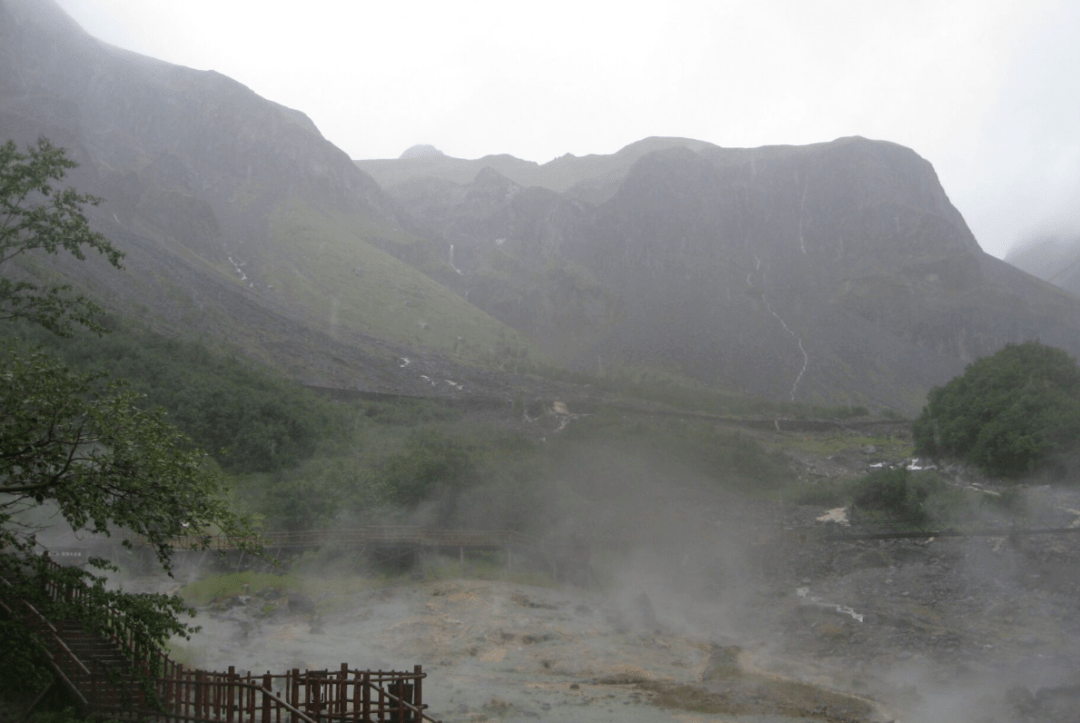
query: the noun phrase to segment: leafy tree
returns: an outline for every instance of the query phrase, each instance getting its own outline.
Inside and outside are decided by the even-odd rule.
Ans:
[[[217,469],[158,413],[137,408],[137,395],[119,384],[104,387],[91,375],[79,375],[41,351],[27,352],[7,337],[0,363],[0,599],[17,612],[28,602],[54,620],[79,620],[90,633],[103,634],[120,623],[142,651],[157,651],[172,635],[187,635],[191,628],[179,618],[186,608],[178,597],[127,593],[106,587],[104,573],[118,568],[107,560],[91,558],[89,570],[56,567],[39,553],[38,534],[43,527],[64,524],[75,532],[110,534],[122,528],[149,547],[168,572],[174,538],[185,534],[204,546],[209,535],[221,532],[239,541],[251,535],[247,521],[231,512],[223,496],[224,481]],[[10,143],[0,146],[0,266],[8,272],[12,258],[36,251],[69,253],[81,259],[89,246],[117,266],[121,255],[105,238],[91,231],[80,207],[95,200],[72,190],[54,191],[50,182],[60,180],[73,163],[43,139],[23,155]],[[96,328],[94,304],[62,287],[44,287],[5,277],[0,280],[0,319],[28,319],[60,334],[70,334],[76,324]],[[0,618],[0,676],[23,687],[43,678],[33,634],[19,613]],[[49,595],[50,588],[68,591],[66,596]]]
[[[914,426],[917,453],[934,457],[948,456],[963,459],[990,474],[1006,477],[1018,477],[1041,470],[1074,447],[1080,439],[1080,371],[1075,360],[1062,350],[1035,342],[1007,346],[995,354],[978,360],[967,367],[963,374],[930,392],[927,404]]]
[[[61,335],[69,335],[75,324],[97,329],[93,316],[101,310],[84,296],[72,294],[70,285],[42,286],[29,279],[27,274],[15,274],[10,261],[39,251],[54,255],[64,251],[81,260],[85,259],[85,249],[92,249],[105,256],[109,263],[118,268],[123,254],[101,235],[92,231],[81,207],[88,204],[95,205],[101,200],[70,188],[55,190],[51,182],[62,180],[67,170],[77,166],[59,149],[42,139],[23,154],[11,140],[0,146],[0,265],[9,275],[0,276],[0,320],[19,318],[29,319]]]

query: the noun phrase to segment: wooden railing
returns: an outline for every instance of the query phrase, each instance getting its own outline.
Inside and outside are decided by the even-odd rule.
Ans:
[[[57,679],[70,691],[85,712],[124,720],[150,718],[199,723],[417,723],[434,720],[426,714],[422,696],[424,672],[418,664],[411,672],[355,670],[342,663],[338,671],[291,669],[283,674],[241,675],[231,666],[227,672],[188,669],[158,650],[148,653],[137,648],[133,631],[120,614],[110,615],[106,638],[88,636],[76,623],[51,621],[29,601],[17,599],[9,582],[0,578],[0,607],[10,615],[20,617],[35,634]],[[51,601],[81,602],[80,590],[48,578],[43,589]]]

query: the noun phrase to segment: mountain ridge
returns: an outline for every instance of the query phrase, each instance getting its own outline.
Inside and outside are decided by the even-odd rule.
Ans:
[[[183,68],[110,47],[87,36],[49,0],[0,0],[0,128],[23,145],[47,134],[81,163],[70,183],[107,200],[90,215],[129,252],[127,281],[113,281],[93,264],[59,263],[57,269],[92,286],[117,308],[133,309],[178,333],[209,333],[311,384],[411,394],[459,395],[486,389],[503,396],[543,382],[499,376],[495,369],[551,369],[552,360],[589,375],[617,373],[807,404],[851,403],[916,412],[927,390],[1006,343],[1036,338],[1080,352],[1080,302],[984,254],[927,160],[898,144],[855,137],[808,145],[733,149],[690,139],[649,137],[609,155],[564,156],[541,165],[501,154],[470,161],[425,153],[400,160],[355,162],[327,141],[305,115],[267,100],[220,74]]]

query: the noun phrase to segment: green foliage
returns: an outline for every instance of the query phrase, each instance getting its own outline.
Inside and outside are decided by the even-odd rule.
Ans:
[[[224,480],[213,464],[170,424],[161,412],[138,408],[139,395],[123,385],[106,383],[94,375],[78,374],[42,351],[30,351],[7,335],[0,359],[0,593],[9,605],[31,604],[51,620],[78,620],[89,633],[106,636],[116,631],[147,653],[161,648],[170,637],[187,635],[189,628],[180,618],[186,609],[181,599],[162,595],[129,593],[108,587],[100,571],[118,568],[104,559],[90,559],[89,569],[61,568],[37,553],[37,518],[48,517],[48,526],[64,525],[76,533],[110,534],[121,528],[148,546],[166,570],[170,569],[173,538],[184,534],[199,544],[212,534],[222,534],[242,540],[252,534],[247,520],[233,513],[224,498]],[[117,266],[121,254],[102,237],[91,232],[79,206],[93,200],[72,191],[53,193],[48,181],[60,179],[73,164],[44,140],[23,156],[10,143],[0,147],[0,264],[9,272],[8,262],[25,253],[64,251],[82,259],[84,247],[96,249]],[[0,320],[28,320],[60,334],[71,334],[75,324],[99,328],[92,315],[96,307],[63,287],[41,288],[26,281],[0,282]],[[32,635],[18,615],[1,620],[0,670],[12,676],[4,680],[18,687],[34,684],[42,671]]]
[[[962,489],[949,485],[936,473],[929,471],[910,471],[903,468],[877,470],[855,480],[832,480],[811,485],[801,485],[785,498],[796,504],[820,505],[830,507],[853,506],[852,518],[862,521],[875,520],[923,527],[955,527],[975,523],[985,524],[992,519],[1013,519],[1023,511],[1023,503],[1014,487],[1000,495]]]
[[[93,377],[77,374],[42,352],[23,356],[10,354],[0,365],[0,476],[0,541],[25,552],[32,548],[32,535],[23,535],[12,517],[19,511],[50,502],[72,529],[108,535],[112,526],[123,527],[152,546],[163,564],[168,568],[172,537],[214,533],[245,534],[244,524],[231,514],[221,494],[225,481],[208,465],[204,454],[193,449],[159,411],[141,411],[133,404],[138,397],[118,383],[103,393],[92,392]]]
[[[94,316],[100,309],[82,295],[73,295],[69,285],[41,287],[24,274],[20,276],[10,262],[24,255],[68,253],[81,260],[85,258],[85,249],[92,249],[105,256],[109,263],[119,268],[123,254],[101,235],[91,231],[81,206],[98,203],[98,199],[71,189],[55,189],[52,184],[62,180],[66,172],[77,164],[67,158],[63,149],[53,147],[46,139],[40,139],[36,147],[28,147],[25,153],[19,152],[14,142],[9,141],[0,146],[0,264],[6,272],[0,279],[0,320],[27,319],[61,335],[71,334],[74,324],[94,328]]]
[[[395,503],[410,506],[425,500],[437,487],[447,490],[457,489],[464,485],[474,465],[469,451],[461,440],[433,428],[421,428],[409,436],[402,449],[389,458],[383,468],[383,474],[393,492]]]
[[[931,495],[942,492],[946,485],[935,475],[914,475],[904,468],[875,471],[855,483],[852,496],[852,502],[859,511],[873,511],[901,520],[915,524],[927,523],[931,517],[928,509],[927,502]]]
[[[53,620],[80,620],[86,629],[103,635],[115,624],[112,610],[120,613],[125,627],[144,650],[154,650],[171,637],[189,632],[179,616],[186,610],[181,600],[161,595],[134,595],[105,588],[105,578],[89,570],[56,568],[36,554],[37,530],[30,513],[43,507],[74,531],[107,534],[120,527],[152,549],[165,569],[171,569],[172,538],[183,535],[201,539],[212,534],[225,534],[239,539],[251,534],[246,521],[232,513],[223,495],[224,480],[159,413],[134,408],[134,394],[118,385],[101,394],[91,391],[92,378],[75,374],[53,359],[41,353],[22,356],[11,354],[0,363],[0,520],[0,576],[6,580],[4,598],[29,602]],[[45,597],[43,582],[79,591],[79,602]],[[27,648],[5,646],[3,666],[11,666],[27,655]],[[97,570],[116,570],[115,564],[93,559],[90,566]],[[19,621],[7,621],[6,627],[19,626]]]
[[[950,456],[963,459],[989,474],[1007,477],[1018,477],[1045,469],[1055,457],[1069,452],[1080,440],[1080,371],[1074,359],[1061,350],[1034,342],[1010,345],[993,355],[980,359],[968,366],[963,374],[930,392],[927,404],[914,426],[916,448],[920,454],[936,457]]]
[[[82,333],[63,340],[26,326],[17,327],[20,337],[55,351],[74,368],[89,372],[98,372],[125,379],[143,397],[139,404],[142,408],[162,408],[168,413],[170,421],[191,438],[195,445],[210,452],[226,471],[235,473],[270,472],[294,465],[313,455],[323,441],[337,437],[343,422],[340,406],[234,356],[218,353],[197,341],[167,338],[150,330],[137,329],[114,319],[104,320],[112,332],[104,336]]]

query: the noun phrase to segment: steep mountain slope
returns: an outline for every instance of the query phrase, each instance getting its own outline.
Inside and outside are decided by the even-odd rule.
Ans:
[[[82,165],[67,181],[106,200],[92,212],[94,223],[127,251],[127,277],[114,278],[91,265],[67,264],[61,270],[95,283],[99,292],[128,310],[139,308],[179,329],[222,336],[310,381],[345,385],[380,362],[395,370],[408,350],[437,352],[470,364],[506,350],[522,355],[527,345],[513,332],[420,272],[449,268],[442,252],[406,229],[407,214],[338,149],[326,141],[305,115],[264,99],[222,75],[175,66],[108,46],[88,36],[50,0],[0,0],[0,136],[25,145],[44,135]],[[341,348],[332,362],[312,363],[311,334]]]
[[[964,364],[1007,343],[1035,337],[1080,352],[1080,303],[985,255],[941,187],[930,164],[906,148],[889,143],[849,138],[810,146],[743,149],[668,147],[643,154],[617,182],[614,192],[597,205],[541,187],[524,188],[490,166],[466,185],[444,178],[414,177],[390,189],[419,219],[424,230],[453,242],[460,286],[473,302],[539,341],[564,361],[589,369],[628,364],[781,400],[870,403],[915,412],[928,388],[959,372]]]

